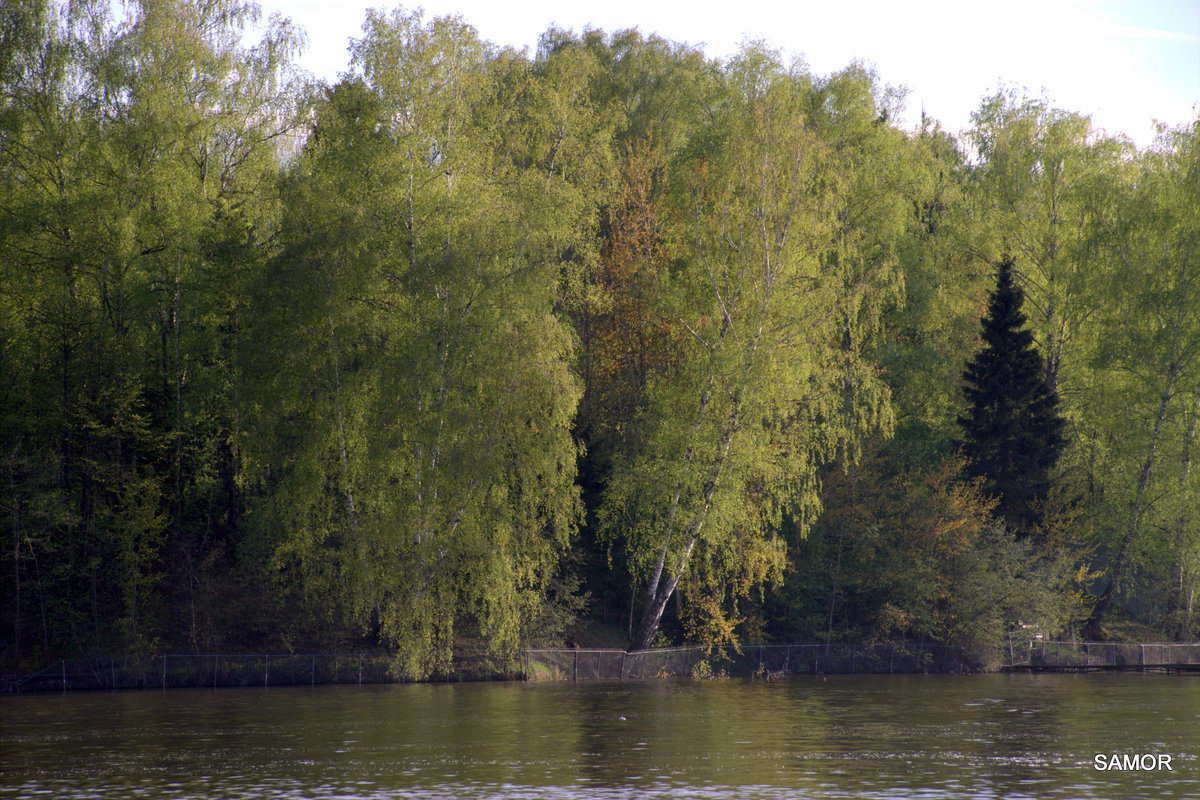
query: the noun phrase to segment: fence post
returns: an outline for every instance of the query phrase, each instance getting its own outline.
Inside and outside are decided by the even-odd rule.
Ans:
[[[67,690],[67,679],[66,675],[65,658],[61,663],[62,679],[62,690],[64,694]]]
[[[269,672],[269,654],[264,654],[264,688],[267,688],[269,684],[268,676]]]
[[[163,658],[163,682],[162,687],[164,691],[166,690],[167,672],[167,661],[168,655],[164,653]]]
[[[361,652],[358,656],[358,681],[360,688],[362,684],[362,655]]]
[[[312,656],[311,677],[311,685],[315,687],[315,668],[316,656],[314,655]]]
[[[578,670],[579,652],[577,648],[574,652],[574,671],[573,680],[577,682],[578,680]]]

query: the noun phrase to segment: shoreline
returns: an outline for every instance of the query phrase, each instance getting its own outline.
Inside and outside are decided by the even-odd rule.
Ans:
[[[591,648],[531,648],[520,651],[519,664],[505,671],[477,658],[462,659],[449,674],[416,679],[396,673],[394,655],[386,653],[327,653],[323,654],[243,653],[128,655],[59,660],[32,674],[3,677],[3,694],[191,688],[214,688],[411,683],[515,682],[578,682],[737,678],[770,681],[806,676],[847,675],[952,675],[1021,672],[1095,673],[1102,672],[1200,673],[1200,643],[1080,642],[1031,642],[1011,645],[1006,652],[977,653],[951,645],[906,643],[809,643],[747,645],[715,654],[692,646],[633,651]]]

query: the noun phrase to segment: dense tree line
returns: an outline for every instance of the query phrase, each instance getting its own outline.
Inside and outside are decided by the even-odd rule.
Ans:
[[[238,0],[145,0],[121,15],[108,3],[40,0],[0,12],[0,504],[3,508],[3,659],[11,667],[78,652],[387,647],[407,675],[446,673],[454,649],[470,641],[501,666],[522,646],[612,636],[641,648],[655,643],[864,638],[942,640],[987,650],[1021,624],[1051,634],[1099,636],[1117,607],[1182,640],[1197,635],[1200,502],[1192,461],[1200,404],[1200,121],[1139,150],[1075,115],[1012,91],[984,99],[967,137],[956,140],[927,119],[913,132],[894,125],[901,95],[860,64],[823,77],[757,43],[725,61],[637,31],[546,31],[534,55],[485,43],[463,19],[370,11],[343,78],[331,87],[308,80],[292,65],[302,35],[276,17],[245,44],[258,10]]]

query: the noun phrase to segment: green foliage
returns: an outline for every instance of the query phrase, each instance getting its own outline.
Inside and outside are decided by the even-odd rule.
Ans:
[[[1027,534],[1040,523],[1038,508],[1050,492],[1052,475],[1064,443],[1062,433],[1064,422],[1058,412],[1058,397],[1046,379],[1043,360],[1034,347],[1032,334],[1025,328],[1022,290],[1014,284],[1012,260],[1006,259],[999,264],[996,288],[989,297],[988,312],[982,323],[983,347],[966,366],[964,391],[970,406],[968,413],[958,419],[964,430],[963,452],[968,461],[968,473],[984,480],[984,491],[998,500],[998,515],[1014,530]]]
[[[398,13],[370,15],[353,53],[361,73],[329,91],[296,174],[287,231],[296,244],[273,264],[281,297],[271,300],[288,315],[270,322],[273,334],[293,343],[289,358],[271,373],[283,405],[264,414],[263,479],[279,483],[265,488],[263,525],[282,534],[271,543],[283,580],[313,587],[324,603],[394,647],[402,674],[417,676],[448,672],[455,630],[466,621],[486,640],[497,659],[511,658],[532,619],[545,616],[544,599],[574,528],[578,501],[574,481],[575,447],[568,434],[579,392],[570,369],[573,343],[554,312],[559,255],[568,247],[585,248],[576,231],[587,226],[585,207],[561,167],[579,163],[544,151],[536,123],[515,159],[505,127],[525,113],[524,101],[561,90],[484,45],[460,20]],[[568,131],[551,148],[587,147]]]
[[[801,551],[810,557],[787,582],[792,586],[805,582],[814,607],[790,621],[807,638],[859,638],[882,640],[933,640],[964,646],[982,654],[999,646],[1008,632],[1023,624],[1056,636],[1088,612],[1081,590],[1091,575],[1078,566],[1083,552],[1066,536],[1020,537],[992,517],[996,502],[983,495],[980,482],[964,479],[962,462],[951,458],[931,467],[889,475],[890,461],[881,453],[873,453],[845,474],[831,476],[823,499],[828,510]]]
[[[1045,101],[1028,98],[1009,90],[985,99],[973,117],[975,125],[971,136],[982,164],[973,176],[972,206],[981,221],[977,235],[968,245],[989,261],[1008,255],[1015,257],[1030,309],[1031,332],[1046,361],[1046,374],[1052,390],[1071,391],[1093,332],[1089,324],[1097,306],[1099,243],[1105,228],[1113,222],[1119,188],[1134,151],[1126,140],[1108,138],[1093,129],[1088,117],[1049,107]]]
[[[926,121],[900,162],[910,167],[907,196],[912,209],[897,250],[904,281],[904,301],[888,307],[885,319],[887,334],[878,345],[877,356],[892,392],[897,418],[897,430],[890,447],[899,465],[905,468],[926,468],[952,454],[961,435],[956,419],[962,405],[961,368],[978,347],[979,318],[983,316],[993,273],[972,256],[971,243],[979,239],[979,220],[970,211],[970,172],[954,139]]]
[[[345,78],[332,87],[303,82],[289,63],[303,39],[283,18],[260,23],[257,7],[239,0],[114,3],[30,0],[0,12],[0,457],[4,663],[29,666],[78,652],[387,646],[405,676],[444,674],[463,642],[503,669],[523,644],[557,644],[583,615],[644,645],[684,637],[721,649],[764,636],[930,638],[988,648],[1017,622],[1058,630],[1078,617],[1091,547],[1109,582],[1091,618],[1096,632],[1110,602],[1126,602],[1183,639],[1195,635],[1200,545],[1195,533],[1197,389],[1197,126],[1167,132],[1146,152],[1093,130],[1088,119],[1008,91],[982,101],[967,151],[929,119],[907,132],[892,123],[901,96],[859,63],[823,77],[752,43],[727,62],[638,31],[547,31],[533,56],[489,45],[461,18],[369,11]],[[1014,253],[1029,320],[1068,429],[1052,492],[1042,484],[1052,460],[1009,470],[1038,478],[1010,516],[1036,535],[1022,538],[990,522],[988,502],[952,461],[963,364],[977,351],[994,259]],[[1010,395],[976,369],[972,400]]]
[[[1091,421],[1101,444],[1109,494],[1098,504],[1116,520],[1104,533],[1115,554],[1108,572],[1108,583],[1091,617],[1091,634],[1102,635],[1100,626],[1131,559],[1151,572],[1171,573],[1169,593],[1177,618],[1197,582],[1194,564],[1195,533],[1190,513],[1194,488],[1190,453],[1195,434],[1194,414],[1200,371],[1200,276],[1197,272],[1200,228],[1196,221],[1200,203],[1200,122],[1175,131],[1162,131],[1157,147],[1141,155],[1138,179],[1123,196],[1116,222],[1109,230],[1104,249],[1111,263],[1106,290],[1112,300],[1101,317],[1094,365],[1104,381],[1120,394],[1120,410],[1114,409],[1116,394],[1102,393],[1105,404]],[[1155,543],[1143,540],[1147,528],[1156,529]]]
[[[37,618],[41,645],[71,651],[150,647],[171,624],[161,606],[166,595],[191,596],[193,623],[197,618],[194,592],[203,578],[192,568],[235,535],[238,502],[225,489],[236,470],[228,356],[239,324],[240,279],[263,246],[278,153],[272,141],[291,126],[294,89],[286,80],[286,60],[296,39],[284,23],[272,23],[258,47],[241,49],[236,32],[258,12],[245,4],[167,2],[135,5],[119,20],[106,3],[23,4],[20,13],[4,15],[4,95],[0,171],[4,212],[0,238],[5,302],[4,340],[24,344],[5,353],[19,397],[2,435],[14,468],[9,472],[13,583],[35,587],[16,603],[9,619],[16,630],[31,630],[23,618]],[[53,495],[56,521],[47,529],[41,499]],[[26,643],[15,636],[17,658]]]
[[[731,589],[735,597],[781,577],[786,552],[777,532],[785,510],[793,510],[805,526],[818,513],[817,470],[837,453],[854,450],[861,436],[890,422],[885,389],[863,357],[862,346],[877,323],[872,298],[888,289],[888,271],[839,245],[837,210],[842,196],[832,148],[808,116],[815,92],[806,74],[784,68],[771,52],[749,47],[725,68],[723,90],[706,116],[710,122],[673,161],[670,202],[673,206],[675,259],[657,287],[657,314],[685,343],[675,366],[648,382],[637,443],[618,455],[600,516],[610,538],[626,543],[646,596],[634,647],[650,644],[666,604],[680,582],[697,598]],[[708,624],[731,635],[729,623],[709,599]]]

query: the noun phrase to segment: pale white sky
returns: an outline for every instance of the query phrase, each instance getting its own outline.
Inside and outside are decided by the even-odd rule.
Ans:
[[[1095,124],[1111,132],[1124,132],[1142,146],[1152,141],[1152,119],[1176,125],[1191,121],[1200,103],[1200,0],[1009,0],[999,3],[976,0],[737,0],[677,2],[623,0],[583,3],[555,0],[492,3],[485,0],[426,0],[420,4],[430,17],[457,12],[488,41],[534,50],[539,36],[553,23],[578,32],[588,25],[610,31],[632,27],[673,40],[702,45],[709,57],[728,57],[745,38],[763,39],[789,56],[802,55],[816,74],[828,74],[859,58],[873,65],[885,82],[910,89],[904,124],[915,126],[922,107],[952,133],[967,127],[982,98],[1002,86],[1021,86],[1061,108],[1091,115]],[[317,77],[333,82],[348,66],[347,43],[360,36],[366,7],[393,8],[396,3],[364,0],[259,0],[265,17],[276,10],[306,28],[310,45],[301,63]]]

